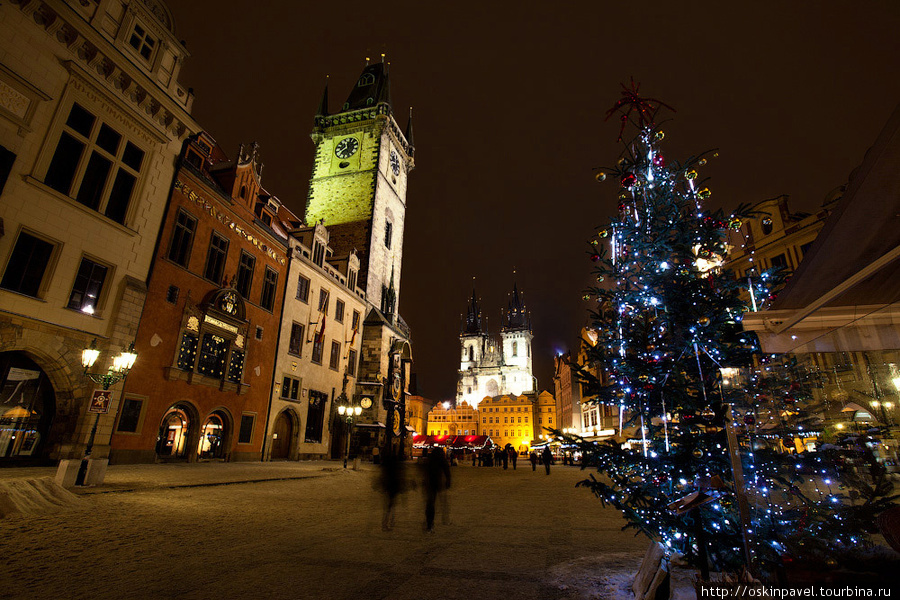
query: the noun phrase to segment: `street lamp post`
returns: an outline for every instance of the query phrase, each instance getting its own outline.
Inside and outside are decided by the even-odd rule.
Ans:
[[[100,355],[100,351],[96,347],[96,339],[94,339],[89,347],[84,349],[82,353],[82,364],[85,376],[98,385],[105,391],[120,380],[124,380],[136,361],[137,356],[133,342],[127,350],[123,350],[113,361],[106,373],[95,373],[89,372]],[[99,422],[100,416],[104,412],[98,409],[75,482],[75,486],[84,486],[94,441]]]
[[[338,406],[338,411],[341,416],[345,418],[347,425],[346,443],[343,462],[343,466],[346,470],[350,447],[350,440],[352,429],[352,425],[353,417],[361,414],[362,408],[359,406],[353,406],[344,396],[344,401],[347,401],[347,404],[342,404]]]

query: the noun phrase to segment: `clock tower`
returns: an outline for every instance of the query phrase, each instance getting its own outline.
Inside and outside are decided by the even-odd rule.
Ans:
[[[353,454],[361,455],[378,446],[384,452],[401,451],[407,456],[411,450],[406,417],[406,398],[409,394],[412,358],[409,329],[398,314],[406,207],[407,178],[414,166],[414,147],[411,117],[404,132],[397,124],[390,104],[389,65],[383,62],[367,64],[338,112],[330,113],[326,86],[312,132],[316,150],[304,218],[308,226],[323,221],[330,235],[329,244],[337,255],[357,254],[360,264],[357,286],[365,292],[367,313],[362,323],[360,356],[353,393],[362,411],[358,421]]]
[[[356,250],[360,259],[359,285],[366,291],[368,301],[386,315],[396,314],[399,300],[408,173],[415,167],[411,117],[404,132],[394,118],[390,102],[389,64],[383,62],[366,65],[340,110],[332,115],[329,111],[327,85],[316,117],[312,138],[316,146],[315,160],[306,205],[306,223],[312,224],[323,220],[331,235],[331,244],[339,254]]]

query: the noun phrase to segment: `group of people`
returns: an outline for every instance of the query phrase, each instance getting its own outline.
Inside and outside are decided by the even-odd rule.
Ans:
[[[425,531],[433,534],[436,507],[440,499],[443,509],[443,523],[449,525],[449,511],[444,491],[450,488],[451,482],[450,464],[442,448],[435,447],[419,460],[418,465],[425,501]],[[380,484],[385,496],[385,507],[383,515],[382,530],[389,531],[393,528],[396,504],[399,497],[407,488],[407,480],[403,461],[392,453],[386,453],[381,460],[381,469]]]
[[[484,450],[473,454],[472,461],[472,466],[502,466],[503,469],[508,469],[510,463],[515,471],[517,467],[517,462],[519,455],[510,443],[503,449],[497,448],[493,450]],[[540,455],[534,451],[531,451],[528,458],[531,463],[533,472],[538,464],[543,464],[546,470],[546,474],[550,474],[550,467],[553,462],[553,455],[549,448],[545,447]]]
[[[421,483],[425,501],[425,532],[433,533],[436,510],[439,503],[442,508],[442,519],[445,524],[449,524],[449,507],[445,492],[451,487],[451,463],[443,449],[435,446],[419,459],[418,464],[419,478],[407,479],[404,461],[392,453],[384,453],[381,458],[381,468],[378,483],[384,494],[385,502],[382,524],[382,530],[389,531],[393,528],[396,505],[400,495],[409,487],[418,488],[416,481]],[[504,449],[498,449],[493,452],[486,451],[476,455],[480,466],[502,465],[505,470],[511,462],[516,470],[518,455],[510,444]],[[534,472],[539,462],[543,464],[548,476],[553,457],[549,449],[545,448],[540,455],[533,451],[528,455]],[[473,458],[474,465],[477,458]]]

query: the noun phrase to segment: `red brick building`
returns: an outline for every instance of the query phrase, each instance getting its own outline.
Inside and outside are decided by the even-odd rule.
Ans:
[[[256,145],[241,147],[236,160],[228,160],[213,139],[203,133],[186,143],[174,180],[148,283],[148,295],[136,338],[137,361],[127,380],[111,443],[110,463],[215,460],[259,460],[262,455],[288,260],[287,230],[298,226],[300,221],[285,224],[278,216],[288,214],[277,199],[262,188]]]

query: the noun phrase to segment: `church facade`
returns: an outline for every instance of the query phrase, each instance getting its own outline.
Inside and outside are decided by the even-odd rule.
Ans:
[[[532,368],[532,334],[530,320],[518,290],[514,284],[507,310],[503,317],[499,339],[489,333],[474,289],[460,336],[461,355],[456,403],[465,402],[476,408],[483,398],[504,395],[517,396],[538,391]]]

